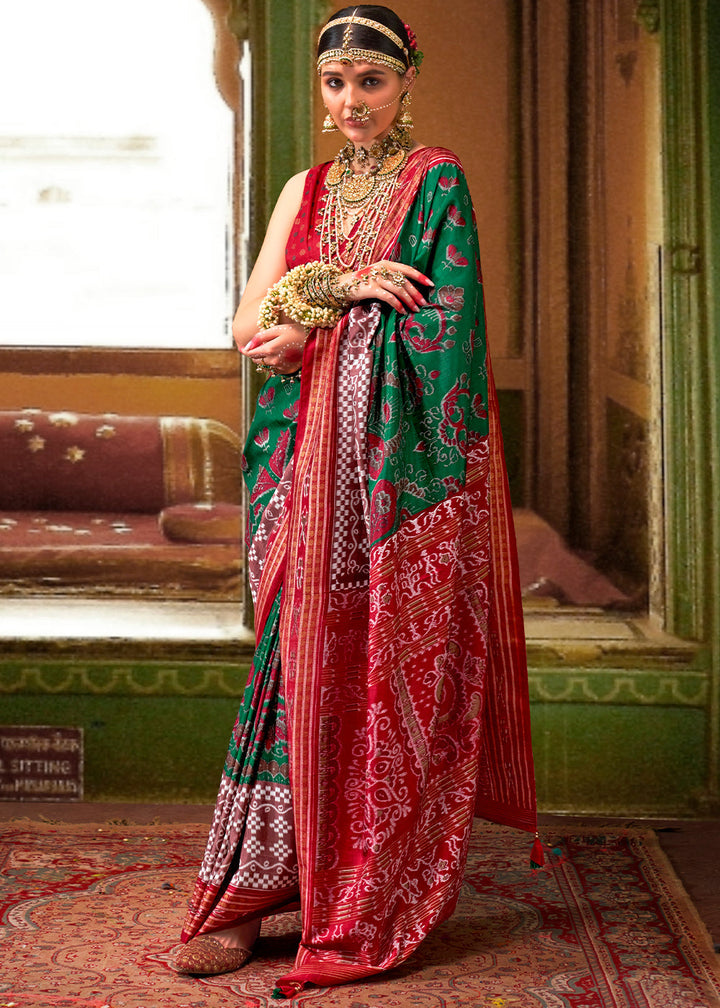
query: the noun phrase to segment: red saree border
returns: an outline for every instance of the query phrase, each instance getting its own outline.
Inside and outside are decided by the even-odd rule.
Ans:
[[[486,694],[483,728],[486,743],[482,751],[475,815],[534,833],[537,828],[534,768],[531,748],[521,742],[531,738],[525,634],[515,535],[497,397],[489,353],[486,358],[488,377],[489,434],[491,450],[490,540],[491,544],[489,652],[489,683],[494,685]],[[516,768],[511,788],[517,797],[510,799],[510,779],[502,770],[508,764]],[[507,731],[511,717],[515,731]]]

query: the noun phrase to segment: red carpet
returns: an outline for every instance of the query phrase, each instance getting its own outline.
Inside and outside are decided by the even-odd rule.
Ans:
[[[308,990],[291,1001],[277,1002],[269,998],[276,976],[288,970],[299,930],[295,914],[271,920],[250,964],[236,973],[202,980],[178,976],[167,966],[205,840],[206,826],[61,825],[11,821],[2,829],[0,893],[0,1008],[252,1008],[283,1005],[313,1008],[451,1008],[720,1008],[720,968],[704,929],[651,833],[612,830],[600,836],[581,832],[547,837],[554,850],[551,866],[535,874],[529,870],[527,836],[480,823],[473,838],[461,902],[453,919],[437,930],[406,965],[371,982],[328,990]]]

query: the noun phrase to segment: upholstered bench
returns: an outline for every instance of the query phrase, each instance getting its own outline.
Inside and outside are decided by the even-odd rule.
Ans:
[[[0,411],[0,593],[70,592],[223,598],[239,596],[241,577],[241,487],[239,438],[231,429],[214,420],[189,417],[141,417],[27,409],[20,411]]]

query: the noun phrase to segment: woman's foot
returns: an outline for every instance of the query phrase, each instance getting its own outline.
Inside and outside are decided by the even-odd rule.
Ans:
[[[261,921],[257,919],[233,928],[215,932],[211,935],[200,935],[190,940],[175,956],[174,967],[177,972],[199,975],[215,975],[240,969],[252,957],[252,948],[259,934]]]
[[[253,920],[245,922],[232,928],[216,931],[212,933],[212,937],[219,941],[225,948],[232,949],[236,949],[241,948],[251,950],[256,942],[260,932],[262,919],[258,918]]]

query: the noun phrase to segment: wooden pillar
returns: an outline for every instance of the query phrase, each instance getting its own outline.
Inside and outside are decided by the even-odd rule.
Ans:
[[[720,379],[720,313],[716,299],[720,291],[720,180],[720,129],[717,122],[717,105],[720,95],[720,3],[716,0],[660,0],[658,7],[662,49],[664,184],[665,196],[663,377],[665,505],[667,537],[666,627],[671,633],[704,642],[710,674],[707,720],[708,786],[705,799],[708,809],[717,808],[720,801],[720,533],[720,413],[717,384]]]

